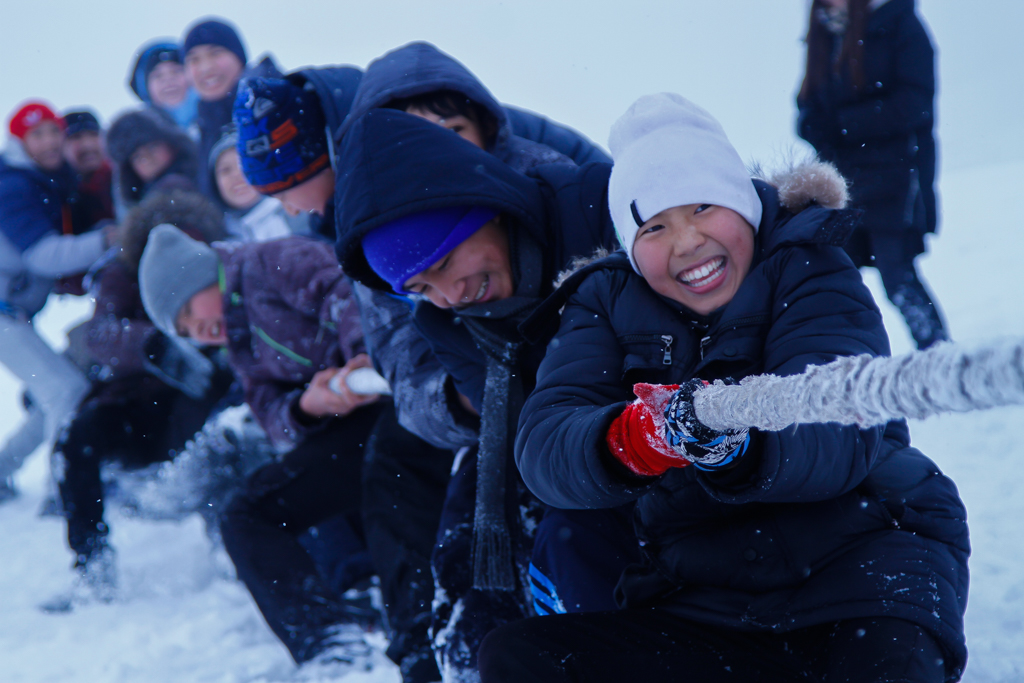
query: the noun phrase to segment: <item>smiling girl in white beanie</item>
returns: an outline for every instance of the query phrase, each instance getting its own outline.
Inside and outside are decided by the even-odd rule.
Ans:
[[[812,681],[941,683],[959,679],[967,657],[963,629],[969,551],[965,511],[952,482],[910,444],[905,422],[867,429],[833,424],[800,425],[782,432],[713,431],[695,419],[692,393],[706,382],[762,374],[791,375],[840,356],[889,354],[888,339],[873,298],[840,246],[856,225],[859,213],[844,210],[846,185],[832,167],[810,162],[766,182],[752,179],[713,116],[676,94],[657,94],[639,99],[612,128],[610,147],[615,161],[609,185],[610,210],[624,250],[583,267],[564,282],[545,310],[564,312],[520,418],[515,457],[525,482],[542,501],[556,508],[604,508],[636,502],[637,530],[645,562],[626,569],[616,589],[618,611],[545,616],[501,626],[484,639],[479,656],[483,683],[522,681]]]

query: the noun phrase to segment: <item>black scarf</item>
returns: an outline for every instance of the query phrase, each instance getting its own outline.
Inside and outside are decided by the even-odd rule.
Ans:
[[[508,467],[513,460],[512,449],[519,416],[525,398],[520,363],[524,341],[518,327],[540,303],[543,263],[540,246],[524,232],[509,229],[510,258],[516,283],[515,293],[512,297],[463,309],[459,314],[478,347],[486,356],[486,379],[482,404],[474,520],[474,587],[487,590],[515,590],[516,574],[511,535],[506,514],[509,504],[509,495],[516,493],[509,483],[515,481]]]

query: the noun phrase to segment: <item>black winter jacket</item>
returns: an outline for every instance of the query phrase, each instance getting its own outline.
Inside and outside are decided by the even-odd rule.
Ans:
[[[953,483],[926,457],[911,446],[905,422],[867,429],[831,424],[804,425],[776,433],[751,432],[751,449],[733,470],[709,474],[688,466],[655,478],[635,477],[611,455],[604,442],[609,425],[633,399],[633,382],[675,384],[696,377],[708,380],[764,373],[791,375],[840,356],[889,353],[887,336],[872,297],[846,255],[838,246],[852,230],[851,213],[813,206],[795,214],[780,205],[775,188],[757,182],[764,209],[751,270],[731,302],[705,318],[653,292],[620,252],[573,275],[549,306],[566,304],[560,326],[538,371],[537,386],[522,410],[516,449],[517,463],[528,487],[548,505],[567,508],[610,507],[637,500],[638,533],[647,561],[626,571],[616,595],[622,606],[662,605],[690,620],[747,630],[786,631],[842,619],[882,615],[913,621],[930,631],[945,648],[948,677],[958,678],[966,659],[963,625],[968,583],[966,514]]]
[[[913,231],[919,234],[936,231],[936,198],[934,190],[936,152],[933,134],[935,86],[935,55],[929,36],[914,11],[914,0],[890,0],[870,14],[864,37],[864,88],[858,94],[846,73],[841,73],[807,99],[798,101],[799,113],[798,134],[814,146],[822,159],[833,162],[850,182],[853,204],[866,210],[862,227],[869,232]]]

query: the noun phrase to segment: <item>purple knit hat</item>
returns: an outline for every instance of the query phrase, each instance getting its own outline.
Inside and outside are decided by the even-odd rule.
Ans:
[[[404,216],[369,232],[362,239],[362,246],[367,263],[383,279],[388,282],[396,293],[409,294],[404,288],[404,284],[408,279],[425,270],[464,241],[497,215],[498,211],[492,208],[463,206],[429,210]]]

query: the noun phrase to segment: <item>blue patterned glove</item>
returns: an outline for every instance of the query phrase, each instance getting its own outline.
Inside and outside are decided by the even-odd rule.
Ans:
[[[692,379],[680,385],[679,390],[675,392],[665,411],[665,438],[669,445],[683,457],[691,462],[699,469],[708,471],[726,468],[746,452],[749,445],[749,430],[719,432],[709,428],[698,420],[693,405],[693,394],[708,384],[701,379]]]

